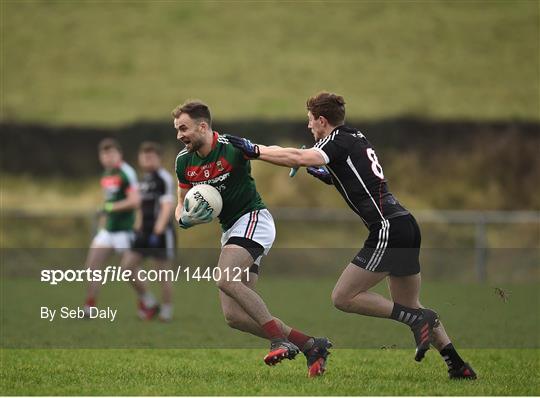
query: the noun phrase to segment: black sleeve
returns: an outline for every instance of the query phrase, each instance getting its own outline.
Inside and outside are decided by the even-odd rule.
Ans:
[[[348,155],[351,144],[349,141],[347,134],[340,134],[338,130],[325,138],[316,143],[313,148],[320,152],[325,160],[326,164],[331,163],[335,161],[345,159]]]
[[[164,169],[158,169],[158,175],[161,181],[159,189],[160,202],[167,201],[174,201],[175,198],[174,193],[174,186],[173,177]]]

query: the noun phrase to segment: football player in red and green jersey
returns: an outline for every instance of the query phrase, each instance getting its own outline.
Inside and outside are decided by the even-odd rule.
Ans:
[[[178,194],[178,203],[175,214],[181,228],[187,229],[195,225],[211,221],[210,211],[205,203],[184,205],[184,198],[190,188],[198,184],[209,184],[219,191],[223,200],[223,207],[219,217],[223,232],[221,240],[222,249],[217,266],[220,270],[221,278],[217,281],[223,313],[229,326],[271,341],[270,351],[263,360],[269,365],[275,365],[285,358],[293,359],[301,349],[308,359],[308,376],[317,376],[324,372],[326,360],[331,343],[325,338],[314,338],[290,327],[271,315],[264,301],[254,290],[261,258],[269,251],[275,238],[275,228],[272,216],[262,201],[251,175],[250,162],[241,151],[234,147],[222,136],[212,130],[210,109],[201,101],[191,101],[178,106],[172,113],[178,140],[182,141],[186,147],[176,157],[176,173],[179,181]],[[234,268],[239,266],[243,269],[243,281],[230,280]]]
[[[135,209],[139,207],[140,201],[136,174],[133,168],[123,161],[120,145],[115,139],[107,138],[100,142],[98,149],[100,161],[104,169],[101,181],[105,201],[103,207],[106,216],[104,228],[100,229],[93,240],[87,257],[86,268],[96,269],[102,266],[114,250],[120,254],[130,248],[133,238],[133,227],[135,219]],[[99,287],[99,282],[90,282],[85,303],[85,313],[89,316],[91,307],[95,307],[96,299]]]

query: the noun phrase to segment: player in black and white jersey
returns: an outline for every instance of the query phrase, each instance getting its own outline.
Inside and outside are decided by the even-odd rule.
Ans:
[[[174,183],[171,174],[161,167],[161,148],[159,144],[152,142],[143,142],[140,147],[138,157],[139,165],[144,174],[140,180],[139,187],[141,198],[141,208],[137,216],[135,241],[132,248],[123,259],[123,266],[138,268],[144,257],[152,258],[153,264],[162,269],[168,269],[174,256],[176,244],[175,229],[172,222],[172,215],[175,206]],[[163,321],[170,321],[173,315],[172,294],[172,281],[162,278],[162,305],[158,306],[157,301],[148,289],[145,282],[138,280],[132,282],[139,296],[139,316],[144,319],[149,319],[156,315],[159,307],[159,318]]]
[[[323,91],[307,100],[308,125],[316,142],[314,148],[302,149],[257,145],[244,138],[229,136],[229,142],[243,150],[247,157],[286,167],[307,167],[308,172],[328,184],[334,185],[352,210],[360,217],[369,230],[369,235],[363,247],[344,270],[332,292],[333,304],[342,311],[392,319],[405,324],[411,328],[416,342],[415,360],[421,361],[432,343],[437,348],[448,365],[450,378],[476,378],[475,372],[458,354],[440,322],[436,312],[421,305],[419,299],[421,281],[420,274],[419,256],[421,239],[420,230],[412,214],[390,193],[384,173],[373,146],[359,130],[345,125],[345,102],[342,97]],[[369,290],[387,277],[392,301]]]

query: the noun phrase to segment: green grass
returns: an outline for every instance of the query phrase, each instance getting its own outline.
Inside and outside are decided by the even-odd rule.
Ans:
[[[413,362],[411,350],[335,350],[330,358],[327,373],[320,379],[307,379],[304,358],[281,364],[274,368],[266,367],[261,360],[264,350],[202,350],[1,350],[2,362],[0,389],[1,395],[300,395],[460,395],[538,395],[540,391],[538,377],[538,350],[464,350],[463,354],[474,366],[480,377],[475,381],[447,381],[445,364],[433,353],[421,364]]]
[[[76,307],[82,303],[85,285],[79,282],[49,287],[30,272],[31,279],[10,276],[13,272],[23,274],[31,262],[31,253],[12,264],[4,251],[0,307],[1,344],[0,395],[538,395],[539,333],[538,289],[536,283],[496,285],[511,293],[506,303],[494,293],[492,285],[431,282],[424,282],[422,301],[439,311],[446,329],[465,359],[474,365],[481,378],[474,382],[447,381],[445,365],[435,351],[430,351],[422,365],[413,361],[413,338],[405,326],[392,321],[346,314],[333,309],[329,296],[336,277],[306,277],[307,264],[295,264],[304,270],[304,277],[276,275],[267,264],[257,288],[273,313],[294,326],[311,334],[330,336],[335,346],[327,374],[319,380],[307,380],[304,358],[272,368],[266,367],[261,360],[267,345],[265,341],[229,328],[224,322],[214,284],[205,282],[178,282],[175,286],[175,318],[172,323],[142,322],[136,318],[134,294],[126,284],[115,283],[104,286],[98,303],[101,307],[110,306],[118,310],[116,322],[67,319],[51,322],[39,319],[40,305],[58,309],[62,306]],[[340,267],[329,266],[338,277]],[[387,294],[382,284],[375,291]],[[291,264],[289,271],[298,273]]]
[[[118,124],[140,119],[168,119],[170,109],[188,97],[202,98],[211,105],[217,120],[258,117],[273,118],[304,118],[306,97],[323,88],[345,95],[350,118],[377,118],[407,114],[438,118],[495,119],[507,118],[539,119],[538,28],[539,9],[536,1],[400,2],[396,1],[286,2],[184,2],[25,1],[3,0],[1,4],[2,24],[2,120],[33,121],[57,124]]]

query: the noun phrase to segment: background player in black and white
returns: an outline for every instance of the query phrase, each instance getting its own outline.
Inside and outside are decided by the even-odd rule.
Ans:
[[[168,269],[174,256],[176,244],[175,230],[172,223],[172,215],[175,206],[174,183],[171,174],[161,167],[161,148],[159,144],[152,142],[143,142],[140,146],[138,157],[139,166],[144,173],[139,183],[139,189],[141,197],[141,208],[137,215],[135,241],[131,250],[124,257],[122,261],[124,267],[139,267],[144,257],[151,257],[154,265],[161,269]],[[150,319],[159,311],[159,319],[163,321],[171,321],[173,314],[172,294],[173,295],[172,281],[165,278],[161,279],[162,290],[162,303],[160,307],[144,281],[138,280],[132,282],[139,297],[139,316],[143,319]]]
[[[302,149],[257,145],[244,138],[229,136],[229,141],[244,152],[247,157],[260,159],[276,165],[291,167],[308,166],[308,172],[328,184],[334,185],[352,210],[359,216],[370,231],[364,246],[345,269],[336,284],[332,294],[332,299],[335,306],[342,311],[392,319],[405,324],[411,328],[417,345],[415,359],[421,362],[431,343],[437,348],[448,365],[450,378],[476,378],[475,372],[457,353],[439,320],[436,312],[422,307],[419,297],[421,283],[419,257],[421,236],[419,228],[414,218],[389,191],[382,167],[372,145],[360,131],[345,125],[345,100],[339,95],[323,92],[307,99],[308,125],[316,142],[314,148]],[[392,301],[369,290],[387,277]]]

